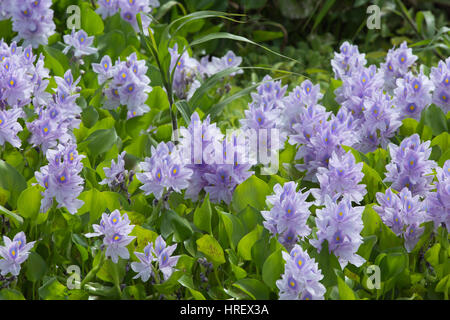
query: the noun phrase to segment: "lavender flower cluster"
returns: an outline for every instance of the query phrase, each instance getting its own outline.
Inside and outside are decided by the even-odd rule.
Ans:
[[[427,220],[419,195],[413,196],[411,192],[405,186],[397,196],[389,187],[384,194],[379,192],[376,196],[380,206],[377,205],[372,208],[379,214],[385,224],[390,227],[395,234],[404,238],[405,242],[405,248],[409,253],[413,250],[424,230],[420,225]]]
[[[139,33],[140,30],[136,16],[138,13],[142,13],[141,16],[142,26],[145,34],[148,35],[148,27],[150,26],[151,20],[148,14],[152,13],[152,9],[160,6],[159,0],[99,0],[97,2],[99,6],[96,11],[100,15],[105,19],[110,16],[112,16],[119,12],[122,19],[130,23],[136,32]]]
[[[437,165],[433,160],[428,160],[431,154],[430,141],[421,143],[419,134],[415,134],[401,141],[400,147],[390,143],[389,148],[391,158],[391,162],[385,166],[387,171],[384,182],[392,182],[391,188],[399,191],[406,187],[411,191],[413,195],[417,195],[426,196],[427,192],[432,189],[433,171]]]
[[[199,61],[194,58],[190,57],[187,51],[183,51],[180,55],[178,45],[176,43],[169,51],[171,59],[170,62],[170,71],[174,70],[173,77],[172,87],[175,94],[179,99],[185,99],[189,100],[200,86],[202,80],[228,68],[237,67],[241,64],[242,58],[235,55],[232,51],[228,51],[222,58],[212,57],[211,62],[209,56],[205,56]],[[231,77],[244,71],[239,70],[230,74]]]
[[[53,21],[53,16],[54,12],[50,8],[52,4],[52,0],[19,0],[15,1],[0,1],[0,19],[7,19],[11,18],[13,25],[13,30],[19,34],[12,40],[17,41],[24,40],[23,45],[26,46],[30,45],[34,48],[48,44],[48,38],[55,33],[56,26]]]
[[[209,115],[205,120],[201,121],[197,111],[191,117],[191,122],[187,128],[183,127],[180,130],[181,139],[180,142],[180,148],[184,164],[192,171],[192,175],[189,180],[189,186],[186,191],[186,197],[195,201],[197,200],[202,190],[210,194],[210,201],[218,203],[222,201],[226,203],[231,203],[233,193],[237,185],[249,178],[254,172],[249,170],[252,166],[247,160],[244,153],[247,149],[245,139],[241,139],[237,133],[226,139],[216,124],[211,124]]]
[[[126,246],[131,243],[132,240],[136,238],[135,236],[129,236],[135,225],[130,225],[130,221],[126,213],[122,215],[119,210],[115,210],[109,214],[105,213],[102,214],[102,218],[99,225],[93,223],[93,228],[95,232],[85,234],[86,237],[104,236],[103,243],[106,247],[105,257],[110,257],[114,264],[118,262],[119,258],[127,259],[131,258],[129,252]]]
[[[66,207],[71,214],[75,214],[80,207],[85,203],[77,198],[83,190],[83,179],[80,175],[83,166],[80,160],[86,156],[78,154],[76,144],[71,144],[63,145],[59,144],[56,149],[48,149],[46,153],[48,164],[40,168],[40,172],[35,172],[36,182],[46,190],[42,192],[43,198],[41,201],[41,212],[46,212],[53,204],[54,198],[58,202],[57,208]]]
[[[80,117],[82,110],[77,104],[76,100],[80,95],[78,92],[82,89],[77,86],[81,78],[74,80],[71,70],[69,70],[65,73],[63,78],[55,76],[57,87],[54,94],[47,98],[43,105],[39,106],[35,106],[35,111],[38,115],[38,118],[31,122],[27,122],[27,128],[32,134],[29,141],[33,146],[39,146],[44,153],[51,148],[55,148],[59,143],[64,144],[75,143],[75,139],[70,130],[78,128],[81,122]]]
[[[445,224],[448,231],[450,231],[450,160],[447,160],[444,164],[443,168],[438,167],[434,170],[436,170],[436,178],[437,180],[435,184],[436,192],[429,192],[425,200],[424,209],[428,215],[428,219],[434,222],[435,229],[437,229],[441,224]]]
[[[320,282],[323,278],[322,272],[318,269],[318,265],[299,245],[295,245],[289,254],[283,251],[282,255],[285,262],[285,269],[281,279],[276,281],[276,285],[280,291],[278,296],[282,300],[323,300],[326,289]]]
[[[138,60],[136,53],[132,53],[124,62],[118,59],[113,66],[110,56],[104,56],[99,64],[94,63],[92,66],[94,71],[98,74],[98,82],[101,85],[107,82],[107,84],[103,90],[107,100],[105,102],[103,107],[107,109],[114,109],[122,105],[126,106],[128,110],[128,118],[144,114],[150,110],[146,103],[148,96],[152,89],[149,85],[150,80],[146,75],[148,69],[144,60]]]
[[[179,149],[171,142],[167,143],[161,142],[158,146],[151,149],[152,155],[149,159],[147,156],[144,161],[140,163],[140,166],[143,171],[136,174],[138,180],[144,184],[139,188],[143,190],[146,195],[153,194],[157,200],[162,198],[164,191],[172,190],[179,192],[189,186],[189,180],[192,175],[192,170],[185,165],[182,159]]]
[[[441,107],[445,114],[450,111],[450,58],[448,58],[444,61],[439,61],[438,67],[432,67],[431,70],[430,77],[435,87],[435,89],[433,93],[432,102],[438,106]]]
[[[290,250],[298,240],[307,236],[311,233],[311,229],[307,224],[307,220],[311,213],[309,208],[313,203],[305,201],[310,193],[308,192],[296,191],[297,187],[297,183],[293,182],[287,182],[282,187],[279,183],[274,186],[274,194],[267,197],[267,202],[271,207],[270,211],[262,211],[261,213],[265,220],[263,223],[264,227],[270,231],[273,236],[278,235],[280,243]]]
[[[310,242],[316,249],[321,250],[323,242],[327,239],[329,251],[334,253],[338,259],[343,269],[349,262],[358,267],[364,263],[365,259],[356,254],[359,247],[362,243],[362,238],[360,234],[363,228],[362,213],[364,210],[364,206],[352,207],[350,200],[345,198],[339,202],[337,202],[329,197],[325,198],[325,208],[316,210],[317,239],[311,239]]]
[[[9,273],[10,273],[14,276],[18,276],[20,272],[21,268],[21,264],[26,261],[30,253],[29,251],[34,247],[35,241],[27,243],[26,236],[24,232],[18,232],[12,240],[6,236],[3,236],[4,245],[0,247],[0,255],[3,259],[0,260],[0,272],[3,277]]]
[[[158,236],[154,243],[149,243],[144,249],[144,253],[136,252],[134,253],[139,260],[139,262],[132,262],[131,265],[132,270],[138,273],[133,279],[141,278],[142,282],[147,282],[151,276],[159,279],[159,275],[154,274],[159,271],[158,270],[162,272],[164,281],[170,278],[172,274],[180,256],[172,256],[177,247],[177,243],[168,247],[162,236]]]

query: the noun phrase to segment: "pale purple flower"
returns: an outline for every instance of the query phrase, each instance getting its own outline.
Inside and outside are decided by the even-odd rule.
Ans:
[[[283,187],[279,184],[274,185],[274,194],[267,197],[266,202],[271,206],[270,211],[262,211],[261,213],[265,220],[263,223],[266,229],[270,231],[273,236],[279,235],[279,240],[288,250],[300,239],[309,235],[311,231],[307,224],[307,220],[311,213],[309,209],[313,202],[307,202],[306,200],[310,193],[309,190],[303,193],[302,190],[296,191],[298,184],[292,181],[284,184]]]
[[[401,119],[408,118],[413,118],[419,121],[422,111],[432,103],[432,97],[431,93],[434,89],[434,84],[423,73],[422,69],[419,75],[415,76],[410,72],[403,77],[397,80],[397,86],[394,91],[394,98],[393,102],[401,115]]]
[[[104,56],[99,64],[92,64],[93,69],[98,75],[99,85],[110,80],[109,84],[104,89],[104,93],[107,99],[103,106],[107,109],[115,109],[121,105],[127,106],[128,112],[128,118],[141,115],[151,110],[146,104],[149,94],[153,89],[149,86],[150,80],[146,75],[148,69],[143,60],[137,60],[137,56],[134,52],[124,61],[118,60],[113,66],[109,56]]]
[[[106,247],[105,257],[111,257],[112,262],[117,263],[119,258],[128,259],[130,258],[129,252],[126,247],[136,236],[129,236],[135,225],[130,225],[130,221],[126,213],[121,215],[119,210],[115,210],[109,214],[103,213],[102,218],[99,225],[93,224],[94,233],[88,233],[84,236],[89,237],[104,236],[103,243]]]
[[[309,107],[305,114],[304,121],[313,120],[304,126],[304,122],[295,125],[294,128],[299,134],[291,135],[289,142],[292,144],[299,144],[299,146],[295,159],[303,159],[303,164],[298,164],[294,167],[301,171],[306,171],[305,179],[311,181],[317,181],[316,173],[319,167],[327,167],[331,156],[335,152],[339,155],[346,153],[341,145],[352,146],[359,141],[356,133],[354,120],[352,115],[343,108],[341,108],[336,116],[332,114],[331,119],[327,120],[328,113],[321,109],[317,110],[318,104],[314,107]]]
[[[382,148],[386,148],[390,141],[390,138],[394,137],[401,125],[399,110],[393,106],[393,102],[390,96],[385,94],[380,90],[364,101],[364,105],[363,116],[357,124],[358,126],[358,135],[360,140],[354,147],[363,153],[372,152],[381,146]]]
[[[398,195],[392,192],[390,188],[387,189],[385,194],[379,192],[376,195],[377,199],[381,206],[376,205],[373,208],[380,216],[383,221],[397,236],[401,236],[405,241],[405,248],[409,253],[413,250],[424,230],[425,229],[419,225],[426,221],[426,214],[423,209],[423,205],[418,195],[413,197],[410,191],[405,186]]]
[[[6,236],[3,236],[4,245],[0,247],[0,255],[3,259],[0,260],[0,267],[1,275],[4,276],[10,273],[14,276],[18,276],[20,272],[21,268],[21,264],[28,258],[30,251],[33,247],[35,243],[35,241],[27,243],[26,241],[26,237],[24,232],[18,232],[12,240]]]
[[[329,251],[334,253],[338,259],[342,268],[343,268],[349,263],[359,267],[365,262],[365,259],[355,253],[363,242],[360,233],[363,228],[362,213],[364,210],[364,206],[352,207],[351,203],[348,199],[344,199],[337,203],[329,197],[325,198],[325,208],[316,210],[317,239],[310,239],[310,244],[320,251],[324,240],[327,240]]]
[[[211,76],[215,74],[228,68],[237,67],[242,63],[242,57],[236,56],[233,51],[228,51],[222,58],[212,57],[211,62],[208,62],[202,59],[200,64],[202,68],[202,73],[206,74],[207,76]],[[240,69],[236,72],[231,73],[230,76],[234,76],[237,74],[242,74],[243,70]]]
[[[172,274],[180,256],[172,256],[178,244],[167,246],[165,240],[159,235],[154,242],[148,244],[144,249],[144,253],[135,252],[136,258],[137,256],[140,262],[131,262],[131,268],[138,273],[133,279],[141,278],[144,283],[152,276],[154,276],[154,271],[158,270],[162,272],[164,281],[170,278]]]
[[[170,73],[174,69],[173,76],[173,80],[172,85],[175,95],[180,99],[186,98],[191,86],[194,82],[197,77],[200,77],[200,66],[199,62],[195,59],[190,57],[187,51],[185,51],[181,54],[178,53],[178,44],[175,44],[173,48],[168,49],[171,57],[170,64]]]
[[[88,55],[91,55],[97,53],[98,49],[92,46],[94,40],[94,36],[88,36],[86,32],[82,29],[76,31],[73,29],[70,35],[64,35],[63,38],[66,45],[62,52],[66,55],[71,48],[75,49],[74,50],[74,56],[78,58]]]
[[[327,196],[337,199],[347,198],[349,200],[358,204],[362,201],[364,196],[367,192],[365,185],[360,183],[365,175],[362,172],[363,164],[362,162],[356,163],[353,155],[350,151],[340,156],[339,156],[334,152],[329,160],[327,168],[319,167],[316,175],[320,185],[320,189],[313,188],[311,191],[316,200],[316,205],[323,205]]]
[[[106,178],[102,180],[99,184],[103,185],[106,184],[111,188],[114,188],[124,183],[128,172],[125,168],[125,163],[124,159],[126,151],[124,151],[118,155],[117,161],[111,160],[111,168],[105,167],[103,168]]]
[[[22,127],[18,121],[17,122],[18,118],[25,116],[23,112],[20,108],[14,108],[9,110],[4,110],[4,111],[0,109],[0,146],[4,146],[5,142],[9,142],[12,146],[16,148],[20,148],[21,144],[21,140],[18,136],[18,132],[22,131]]]
[[[412,49],[407,47],[406,40],[397,49],[393,48],[388,51],[385,62],[380,64],[380,68],[383,73],[384,79],[384,88],[388,93],[392,93],[396,87],[396,83],[397,79],[402,78],[407,74],[409,70],[419,57],[412,54]]]
[[[323,300],[326,289],[320,282],[323,278],[322,273],[314,259],[309,257],[309,255],[297,243],[289,253],[283,251],[282,255],[285,262],[285,270],[282,276],[282,279],[276,281],[276,284],[279,290],[279,300]]]
[[[348,76],[352,76],[353,72],[358,69],[364,67],[366,64],[365,54],[360,54],[357,45],[352,45],[345,41],[340,48],[340,52],[335,52],[331,64],[333,71],[335,75],[335,79],[342,79]]]
[[[444,61],[439,61],[438,67],[432,67],[431,70],[430,77],[435,87],[433,94],[432,102],[441,108],[446,115],[450,110],[450,58],[448,58]]]
[[[7,8],[12,18],[13,28],[18,34],[14,39],[15,41],[24,40],[23,46],[30,44],[35,48],[39,47],[39,45],[48,45],[48,38],[55,33],[56,26],[53,21],[53,16],[54,12],[50,8],[52,4],[52,0],[18,0],[16,1],[10,1]],[[6,2],[4,5],[4,10],[6,7]]]
[[[152,147],[152,155],[150,158],[146,157],[144,161],[139,164],[143,172],[136,173],[136,178],[144,184],[139,188],[142,189],[146,195],[152,194],[159,200],[162,196],[164,191],[173,190],[179,193],[189,186],[189,180],[192,174],[192,170],[185,166],[178,149],[171,142],[167,143],[161,142],[156,148]]]
[[[450,232],[450,160],[448,160],[444,163],[443,168],[436,167],[436,178],[437,180],[435,184],[436,191],[428,193],[424,203],[424,209],[428,216],[428,220],[434,221],[434,228],[436,229],[442,224],[440,223],[444,224]]]
[[[392,182],[391,188],[399,191],[406,187],[415,195],[420,195],[425,196],[427,192],[432,190],[433,170],[436,166],[435,162],[429,159],[431,154],[430,141],[421,143],[419,134],[415,134],[401,141],[400,147],[389,143],[389,149],[391,157],[391,162],[385,166],[387,171],[384,182]]]
[[[41,202],[41,212],[46,212],[52,205],[55,198],[58,204],[56,208],[65,207],[71,214],[75,214],[80,207],[85,203],[77,198],[83,190],[83,178],[79,175],[83,167],[81,160],[85,156],[79,155],[74,144],[69,144],[65,146],[59,144],[56,149],[49,149],[46,153],[46,157],[49,163],[41,168],[39,172],[35,172],[37,183],[46,189],[42,194],[44,197]]]
[[[39,117],[33,121],[26,123],[27,127],[31,134],[29,141],[29,143],[36,147],[37,145],[41,148],[44,153],[49,149],[54,148],[58,145],[58,142],[64,144],[72,141],[72,136],[68,132],[68,127],[69,123],[65,122],[58,122],[57,114],[54,113],[52,109],[48,109],[39,111]]]

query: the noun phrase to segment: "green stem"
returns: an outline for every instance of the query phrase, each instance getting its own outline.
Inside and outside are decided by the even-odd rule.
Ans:
[[[80,286],[83,290],[85,284],[91,281],[101,268],[102,267],[105,260],[105,254],[101,253],[100,260],[98,264],[92,269],[91,270],[82,281]]]

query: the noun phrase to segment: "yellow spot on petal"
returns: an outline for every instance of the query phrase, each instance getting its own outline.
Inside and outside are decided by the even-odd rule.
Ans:
[[[61,176],[60,179],[61,182],[64,182],[66,180],[65,176]]]

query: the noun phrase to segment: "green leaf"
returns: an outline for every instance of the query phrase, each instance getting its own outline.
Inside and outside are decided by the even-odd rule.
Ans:
[[[102,18],[94,11],[88,6],[90,5],[85,5],[83,8],[82,12],[81,21],[81,26],[82,28],[89,36],[94,35],[98,35],[102,34],[104,30],[104,26]]]
[[[12,212],[0,205],[0,213],[2,213],[11,218],[20,224],[23,224],[23,218],[20,216]]]
[[[434,136],[436,136],[442,133],[443,132],[448,132],[447,122],[446,117],[442,109],[433,104],[423,111],[424,123],[426,125],[430,127]],[[421,138],[424,140],[428,140],[423,137]]]
[[[328,243],[326,240],[322,243],[322,247],[319,254],[314,251],[310,253],[310,256],[314,257],[319,266],[319,268],[324,276],[323,280],[320,282],[328,289],[326,290],[330,290],[333,286],[337,285],[337,279],[336,270],[341,271],[340,263],[336,256],[331,251],[330,253],[328,247]]]
[[[262,226],[258,225],[257,225],[255,229],[246,235],[239,241],[238,245],[237,250],[239,254],[244,260],[248,260],[248,261],[252,260],[251,250],[256,241],[261,237],[262,230]]]
[[[263,210],[265,206],[265,201],[266,197],[271,191],[267,183],[260,179],[254,175],[253,175],[242,183],[237,186],[234,192],[232,202],[233,207],[237,213],[246,208],[247,204],[259,210]]]
[[[202,252],[209,261],[216,265],[219,265],[225,263],[224,251],[216,239],[211,236],[207,234],[203,236],[196,241],[198,251]]]
[[[209,195],[208,193],[202,204],[197,207],[194,213],[194,224],[201,230],[207,232],[211,234],[212,233],[211,224],[211,219],[212,213],[209,199]]]
[[[245,233],[244,227],[242,223],[235,215],[228,213],[224,212],[217,208],[217,211],[221,220],[224,225],[230,246],[234,250]]]
[[[41,280],[42,278],[45,274],[47,270],[47,265],[45,261],[38,253],[34,252],[30,252],[30,253],[27,260],[25,264],[26,268],[26,275],[28,280],[34,282]]]
[[[196,290],[194,285],[192,277],[191,277],[187,275],[183,275],[178,281],[180,284],[188,289],[196,301],[197,300],[206,300],[206,299],[202,293]]]
[[[41,204],[41,193],[36,186],[31,186],[24,190],[20,195],[17,202],[18,211],[20,215],[27,219],[35,220],[35,219],[39,213]]]
[[[183,241],[191,237],[193,233],[192,227],[187,219],[182,217],[172,210],[167,210],[163,215],[163,222],[168,223],[168,227],[173,230],[177,241]]]
[[[0,300],[25,300],[25,299],[22,293],[16,290],[12,289],[5,288],[1,290],[0,291]]]
[[[251,297],[254,300],[268,300],[269,298],[269,290],[265,284],[260,281],[256,279],[248,278],[244,278],[246,279],[241,279],[234,283],[233,286],[241,290]]]
[[[186,100],[182,100],[175,102],[175,104],[176,107],[180,112],[186,124],[190,123],[191,111],[191,109],[189,105]]]
[[[341,300],[356,300],[356,297],[354,292],[353,291],[346,283],[342,278],[338,277],[337,276],[339,295]]]
[[[8,202],[12,208],[15,208],[17,204],[17,200],[20,196],[21,192],[27,188],[27,184],[25,178],[13,167],[4,161],[0,159],[0,187],[10,192],[10,196]]]
[[[284,271],[285,266],[285,262],[282,256],[282,250],[280,249],[274,252],[268,257],[264,263],[262,270],[262,278],[264,282],[271,290],[275,291],[277,287],[276,285],[276,281],[281,278],[281,275]]]
[[[314,31],[334,4],[335,2],[335,0],[327,0],[323,6],[314,20],[314,24],[312,30],[313,31]]]
[[[116,142],[118,137],[116,132],[114,128],[108,129],[101,129],[95,131],[91,134],[84,140],[78,144],[80,152],[81,151],[86,149],[93,158],[99,155],[106,152],[111,149]]]
[[[67,298],[67,292],[66,287],[59,282],[56,278],[57,277],[52,277],[47,280],[44,284],[44,285],[39,288],[38,291],[40,298],[46,300],[66,300]]]
[[[439,254],[441,247],[442,246],[438,243],[436,243],[430,249],[429,248],[425,254],[425,260],[428,262],[435,268],[439,265]]]

